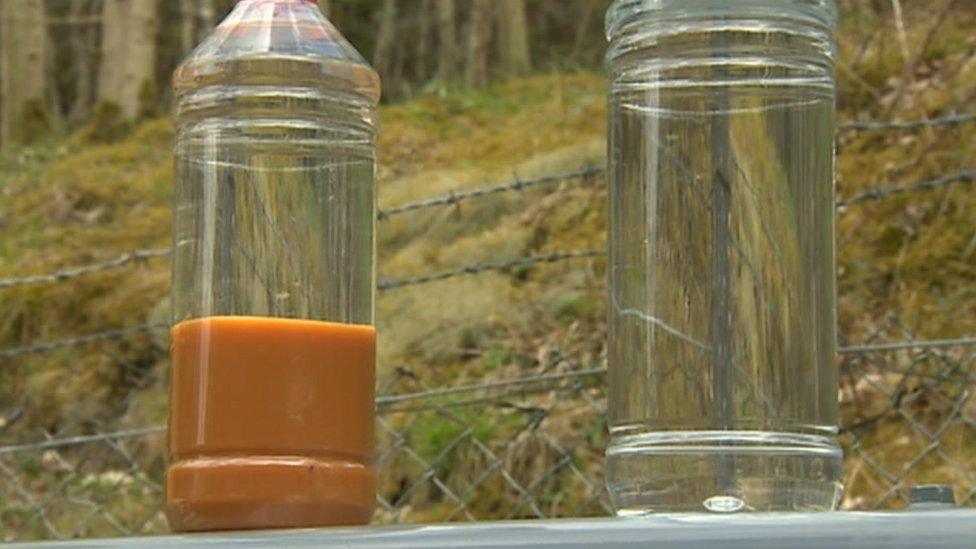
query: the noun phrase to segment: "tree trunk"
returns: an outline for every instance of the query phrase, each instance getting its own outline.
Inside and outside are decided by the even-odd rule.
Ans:
[[[185,55],[190,52],[194,47],[197,41],[196,34],[196,30],[197,10],[195,4],[195,0],[179,0],[180,4],[181,53]]]
[[[74,101],[71,107],[68,117],[71,123],[76,124],[88,119],[95,99],[95,69],[98,35],[96,26],[79,24],[72,27],[70,31],[70,40],[77,66],[77,77],[74,83],[75,87]],[[72,18],[83,19],[97,18],[99,6],[98,2],[93,0],[72,0],[70,13]]]
[[[592,23],[594,14],[599,10],[599,0],[589,0],[583,4],[582,11],[576,31],[573,47],[573,51],[571,56],[574,62],[579,62],[581,52],[589,34],[590,27]]]
[[[125,117],[134,119],[150,113],[155,106],[156,94],[154,75],[157,13],[155,0],[105,0],[103,11],[103,22],[102,59],[99,79],[98,96],[99,102],[117,105]]]
[[[449,82],[454,80],[457,63],[456,51],[458,50],[455,9],[454,0],[436,0],[438,35],[438,78],[443,81]]]
[[[531,69],[527,16],[525,0],[495,0],[499,35],[498,40],[500,65],[503,72],[508,75],[524,75],[529,73]]]
[[[429,71],[428,59],[430,52],[430,14],[432,11],[432,0],[422,0],[419,6],[419,12],[418,17],[419,25],[415,63],[414,64],[414,76],[417,83],[421,84],[428,79]]]
[[[488,80],[488,47],[491,31],[491,14],[492,0],[473,0],[472,8],[468,28],[468,35],[465,83],[468,87],[477,88],[485,86]]]
[[[47,35],[43,0],[0,0],[0,81],[0,139],[5,143],[17,142],[26,143],[38,138],[49,128],[50,120],[45,95],[45,68]]]
[[[43,88],[45,92],[45,109],[55,117],[60,117],[64,110],[64,99],[59,85],[61,76],[60,71],[64,70],[59,64],[57,41],[61,37],[62,29],[51,29],[47,20],[44,25],[45,34],[44,59],[42,64],[45,80]],[[54,14],[47,13],[44,15],[49,16]]]
[[[209,35],[216,25],[216,10],[214,4],[214,0],[197,0],[198,4],[197,27],[197,42],[199,43]]]
[[[392,85],[392,76],[397,28],[397,0],[384,0],[381,15],[376,48],[374,56],[374,68],[385,81],[389,80]]]

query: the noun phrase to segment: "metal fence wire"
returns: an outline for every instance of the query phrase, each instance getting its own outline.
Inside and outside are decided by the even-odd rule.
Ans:
[[[602,457],[606,442],[604,367],[560,357],[531,375],[459,386],[433,387],[407,367],[397,368],[380,389],[377,408],[378,523],[605,515],[610,512],[602,478]],[[976,433],[976,338],[921,342],[908,330],[892,321],[878,330],[872,341],[840,349],[842,438],[847,453],[845,509],[872,509],[905,506],[910,486],[929,481],[952,485],[960,504],[976,505],[976,460],[966,449]],[[166,531],[162,510],[165,430],[161,425],[143,428],[30,441],[0,447],[0,534],[4,540],[150,534]],[[383,280],[379,287],[385,291],[498,270],[560,262],[583,261],[604,255],[603,250],[575,250],[483,263],[421,277]],[[146,324],[1,350],[0,357],[7,361],[59,349],[89,346],[167,327],[163,324]],[[24,278],[0,280],[0,287],[9,290],[40,284],[51,284],[169,255],[167,250],[127,253],[111,261]],[[600,169],[591,169],[436,198],[390,210],[400,212],[456,205],[461,201],[502,192],[518,192],[534,185],[601,178]],[[913,192],[971,180],[942,178],[938,182],[907,186]],[[896,186],[886,186],[864,194],[864,200],[885,199]]]
[[[547,373],[435,390],[408,368],[399,368],[386,383],[377,402],[378,449],[376,463],[379,479],[377,523],[606,515],[610,510],[602,481],[602,457],[606,441],[604,369],[586,369],[565,359]],[[894,325],[878,337],[900,333],[908,341],[898,345],[867,345],[842,349],[841,407],[849,409],[841,432],[848,458],[845,484],[850,494],[867,494],[845,499],[846,508],[869,509],[905,505],[911,485],[934,481],[953,485],[959,501],[971,506],[976,498],[976,466],[959,441],[976,436],[976,419],[971,398],[976,370],[975,341],[914,342],[905,331]],[[163,426],[0,447],[0,499],[3,503],[3,540],[149,534],[166,530],[161,508],[163,465],[156,457],[166,440]],[[871,452],[862,449],[882,422],[897,425],[899,437],[869,446],[883,450]]]

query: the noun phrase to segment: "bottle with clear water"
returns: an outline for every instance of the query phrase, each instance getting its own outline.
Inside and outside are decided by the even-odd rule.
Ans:
[[[835,123],[834,40],[837,13],[834,0],[616,0],[608,14],[610,89],[610,218],[609,359],[611,444],[607,452],[607,484],[618,515],[694,511],[724,512],[832,509],[839,500],[842,454],[837,441],[833,149]]]
[[[375,476],[372,470],[376,339],[373,318],[376,209],[375,146],[380,81],[377,74],[324,16],[314,0],[240,0],[226,20],[180,65],[175,74],[176,118],[171,395],[166,510],[173,530],[187,531],[367,524],[375,503]]]

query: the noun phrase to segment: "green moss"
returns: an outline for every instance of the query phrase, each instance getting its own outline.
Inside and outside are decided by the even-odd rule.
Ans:
[[[22,144],[32,144],[49,134],[53,127],[51,114],[44,100],[39,98],[25,102],[22,108],[19,123],[15,126],[16,130],[14,136],[14,140]]]
[[[138,96],[138,109],[137,118],[140,120],[150,119],[159,115],[159,104],[158,91],[154,80],[147,80],[140,86]]]
[[[96,106],[89,122],[78,132],[77,137],[82,143],[108,143],[120,140],[130,134],[132,127],[131,123],[127,121],[119,105],[109,102],[102,102]]]
[[[455,462],[447,455],[456,448],[467,446],[472,439],[490,443],[500,427],[493,423],[490,418],[467,411],[461,410],[447,415],[429,415],[420,420],[410,428],[410,445],[425,462],[431,464],[436,463],[436,468],[440,475],[447,476]]]
[[[587,306],[586,298],[577,293],[567,293],[559,297],[554,312],[556,318],[565,323],[570,323],[582,316]]]
[[[515,359],[515,354],[511,349],[501,348],[492,348],[485,354],[484,361],[486,370],[490,372],[512,363]]]

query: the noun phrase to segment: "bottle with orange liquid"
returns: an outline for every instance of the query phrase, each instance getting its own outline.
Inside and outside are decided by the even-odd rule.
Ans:
[[[180,531],[300,527],[369,523],[376,497],[372,470],[375,348],[373,321],[375,237],[375,140],[380,83],[377,74],[327,20],[313,0],[242,0],[211,36],[176,71],[177,123],[173,279],[172,371],[166,509],[172,529]]]

